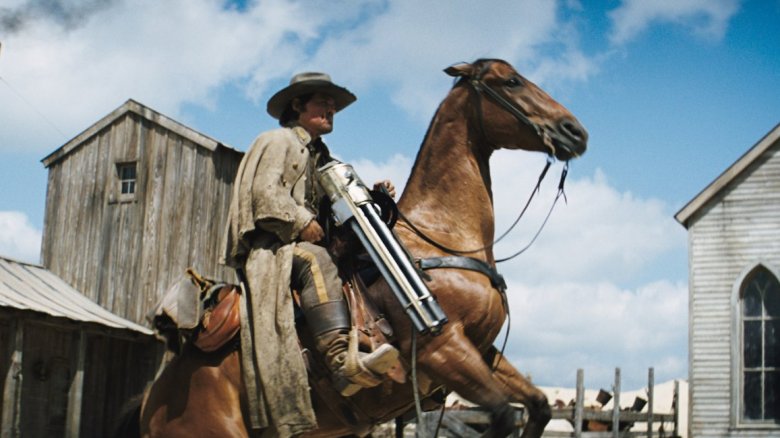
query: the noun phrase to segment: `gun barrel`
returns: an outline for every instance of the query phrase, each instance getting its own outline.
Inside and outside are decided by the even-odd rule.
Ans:
[[[448,319],[420,276],[418,271],[395,235],[380,218],[377,205],[372,201],[367,189],[350,165],[343,163],[331,163],[320,169],[320,183],[332,201],[334,218],[338,224],[348,224],[359,239],[415,327],[421,333],[438,334]]]

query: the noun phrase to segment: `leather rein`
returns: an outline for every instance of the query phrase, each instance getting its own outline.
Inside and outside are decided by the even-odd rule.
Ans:
[[[539,176],[536,184],[520,213],[510,227],[491,243],[480,248],[465,250],[451,248],[433,239],[411,222],[403,213],[399,212],[399,218],[419,237],[427,243],[451,255],[417,260],[418,267],[422,270],[441,268],[465,269],[482,273],[489,278],[493,287],[504,293],[507,287],[503,277],[494,266],[487,262],[467,255],[491,249],[511,232],[526,212],[536,194],[540,190],[540,186],[554,160],[554,147],[545,141],[551,149],[546,163]],[[513,116],[521,123],[531,127],[539,137],[547,140],[546,135],[540,126],[528,118],[517,105],[507,99],[491,87],[484,83],[482,77],[492,64],[489,62],[484,65],[475,77],[459,74],[464,82],[470,85],[475,94],[480,128],[482,132],[482,136],[487,142],[487,138],[484,126],[481,101],[484,96],[491,99]],[[528,244],[524,247],[510,256],[496,260],[495,264],[513,259],[527,250],[535,241],[546,224],[558,199],[563,195],[565,200],[564,184],[568,171],[568,160],[564,165],[558,187],[558,192],[541,226]]]

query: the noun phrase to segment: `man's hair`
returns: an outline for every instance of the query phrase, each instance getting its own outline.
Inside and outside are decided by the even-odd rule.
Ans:
[[[315,93],[308,93],[296,97],[290,100],[279,118],[279,124],[282,126],[288,126],[292,122],[297,121],[299,117],[300,113],[293,108],[293,101],[298,100],[301,107],[305,106],[313,97]]]

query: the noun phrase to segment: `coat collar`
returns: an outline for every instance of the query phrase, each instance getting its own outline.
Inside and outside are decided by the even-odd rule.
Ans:
[[[309,145],[312,141],[311,135],[302,127],[297,125],[292,127],[293,132],[294,132],[302,145]]]

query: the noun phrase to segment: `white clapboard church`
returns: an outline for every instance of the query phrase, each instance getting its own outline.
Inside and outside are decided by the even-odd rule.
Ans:
[[[780,123],[760,140],[674,216],[688,230],[689,254],[689,384],[690,392],[689,437],[780,437]]]

